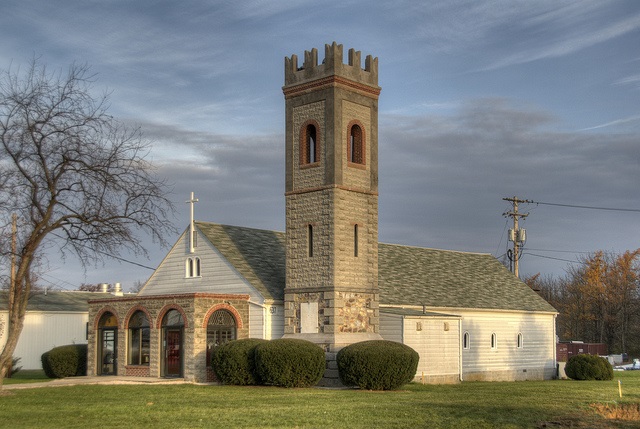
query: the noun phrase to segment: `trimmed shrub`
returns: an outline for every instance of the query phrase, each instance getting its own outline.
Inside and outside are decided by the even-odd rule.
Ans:
[[[218,380],[224,384],[237,385],[256,385],[261,383],[255,372],[255,349],[257,345],[267,342],[267,340],[261,339],[241,339],[228,342],[214,348],[211,358],[211,364]]]
[[[341,349],[336,356],[340,379],[345,386],[357,386],[363,389],[374,390],[394,390],[411,381],[415,376],[419,359],[419,354],[409,346],[395,342],[383,340],[372,340],[352,344]]]
[[[258,345],[255,349],[255,355],[256,373],[263,384],[285,387],[310,387],[318,383],[322,377],[325,369],[325,353],[318,345],[308,341],[299,339],[277,339]]]
[[[49,378],[63,378],[73,376],[82,376],[86,375],[87,369],[87,344],[76,344],[56,347],[44,353],[41,357],[42,366],[45,373]]]
[[[578,354],[569,358],[565,367],[565,372],[568,377],[575,380],[613,380],[613,369],[610,363],[604,358],[598,356],[586,354]]]

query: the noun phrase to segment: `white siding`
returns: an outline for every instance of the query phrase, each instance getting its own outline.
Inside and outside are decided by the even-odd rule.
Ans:
[[[406,345],[410,346],[420,354],[420,359],[417,370],[416,378],[420,379],[423,376],[432,382],[456,381],[460,373],[460,357],[459,353],[461,345],[459,323],[459,319],[441,318],[427,318],[405,317],[403,330]]]
[[[284,306],[281,304],[272,304],[266,306],[266,321],[267,325],[266,329],[267,335],[267,339],[277,339],[281,338],[284,334]]]
[[[86,324],[88,320],[88,312],[70,313],[56,313],[28,312],[25,317],[23,329],[13,356],[22,358],[18,365],[26,369],[41,369],[41,355],[55,347],[72,344],[86,344]]]
[[[249,314],[250,322],[249,329],[249,338],[258,338],[265,339],[265,316],[264,318],[265,309],[260,305],[249,302]]]
[[[181,236],[140,292],[140,296],[199,292],[225,294],[249,294],[252,301],[262,303],[264,298],[254,287],[250,285],[212,245],[199,231],[198,246],[193,254],[189,253],[189,245],[186,233]],[[201,277],[193,278],[185,278],[185,262],[188,257],[199,257],[201,262]]]
[[[555,349],[554,316],[550,314],[484,312],[467,310],[460,312],[463,317],[462,326],[462,332],[469,332],[470,338],[470,346],[468,350],[463,350],[463,374],[476,374],[484,372],[513,373],[515,379],[535,378],[543,371],[546,376],[555,369]],[[495,349],[491,349],[491,336],[494,332],[496,336],[497,342]],[[523,348],[517,348],[518,332],[522,334],[523,342]]]
[[[391,314],[380,312],[380,323],[379,332],[383,339],[396,342],[403,343],[403,316]]]

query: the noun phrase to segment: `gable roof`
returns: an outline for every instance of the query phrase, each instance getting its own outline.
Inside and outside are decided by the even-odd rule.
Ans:
[[[87,312],[89,308],[88,301],[92,299],[96,299],[115,298],[115,296],[109,293],[90,292],[78,291],[54,292],[39,292],[33,294],[29,299],[27,306],[27,311],[56,312]],[[8,310],[8,303],[6,293],[0,293],[0,310]]]
[[[379,281],[380,303],[384,305],[406,306],[410,305],[446,308],[469,308],[555,312],[554,308],[523,282],[510,273],[499,261],[489,254],[459,252],[379,243]],[[282,300],[284,296],[285,278],[285,233],[204,222],[196,222],[196,226],[204,235],[236,269],[245,278],[267,298]]]
[[[285,274],[285,237],[284,233],[272,231],[202,222],[195,222],[196,226],[205,236],[245,279],[249,282],[266,298],[277,300],[284,300]]]
[[[380,243],[379,248],[379,286],[381,303],[391,305],[425,305],[429,307],[466,308],[557,312],[554,308],[527,285],[506,269],[499,261],[489,254],[472,253],[431,249]]]

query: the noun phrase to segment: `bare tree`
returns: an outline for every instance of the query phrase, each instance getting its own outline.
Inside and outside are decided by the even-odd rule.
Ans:
[[[167,218],[174,208],[166,196],[165,182],[157,177],[147,158],[149,147],[138,128],[129,128],[107,114],[108,96],[93,97],[92,90],[95,80],[87,66],[73,64],[67,72],[50,73],[35,59],[26,70],[0,70],[0,241],[4,261],[14,261],[8,292],[9,322],[6,344],[0,354],[0,389],[21,332],[38,260],[45,250],[76,255],[84,266],[97,261],[123,247],[136,254],[145,253],[139,234],[149,234],[155,241],[165,245],[165,233],[175,231]],[[11,232],[13,214],[17,217],[15,234]],[[12,238],[16,246],[12,252]]]

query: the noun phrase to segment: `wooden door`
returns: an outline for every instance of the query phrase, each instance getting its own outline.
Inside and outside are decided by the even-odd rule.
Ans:
[[[180,377],[182,374],[182,329],[167,329],[166,332],[165,365],[166,365],[165,374],[168,377]]]

